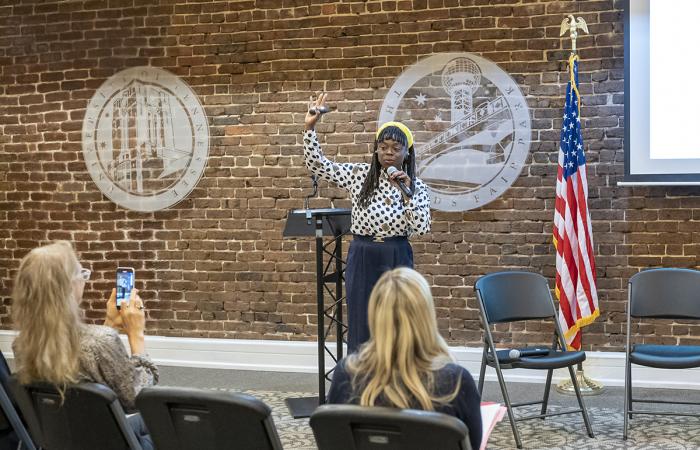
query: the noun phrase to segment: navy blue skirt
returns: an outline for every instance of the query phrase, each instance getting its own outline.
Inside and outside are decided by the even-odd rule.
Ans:
[[[354,235],[354,239],[350,244],[345,275],[345,281],[348,311],[348,332],[347,336],[348,348],[348,354],[356,351],[360,345],[368,340],[370,336],[368,324],[368,305],[371,292],[375,284],[383,273],[394,268],[401,267],[413,268],[413,254],[411,246],[406,236],[384,238],[383,242],[378,241],[371,237]]]

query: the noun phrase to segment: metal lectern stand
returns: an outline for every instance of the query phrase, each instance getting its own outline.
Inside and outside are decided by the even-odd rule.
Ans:
[[[343,284],[344,262],[342,258],[342,237],[350,231],[350,209],[304,209],[289,211],[283,237],[315,236],[316,260],[317,329],[318,339],[318,397],[296,398],[287,398],[285,402],[293,418],[309,417],[316,407],[326,402],[325,383],[334,369],[327,372],[325,368],[325,360],[326,352],[336,364],[343,356],[343,336],[347,327],[342,321]],[[326,344],[326,340],[334,325],[336,325],[336,341],[335,354]],[[330,306],[326,307],[325,296],[326,292],[331,298]],[[328,242],[324,243],[324,235],[331,238]],[[324,265],[324,255],[328,255],[328,262]],[[325,326],[325,318],[329,319],[328,327]],[[335,289],[329,288],[328,284],[335,285]]]

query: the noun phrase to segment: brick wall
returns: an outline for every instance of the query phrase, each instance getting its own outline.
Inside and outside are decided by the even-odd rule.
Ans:
[[[287,209],[300,207],[310,184],[301,159],[301,126],[309,93],[325,90],[339,110],[326,116],[318,128],[327,154],[341,161],[366,160],[378,110],[389,87],[403,69],[424,56],[447,51],[472,51],[496,62],[516,79],[528,100],[533,118],[533,142],[526,166],[517,182],[498,200],[478,210],[462,213],[434,213],[433,234],[413,242],[418,269],[432,281],[441,330],[451,343],[477,345],[481,335],[472,287],[477,276],[500,269],[527,269],[554,277],[554,259],[550,235],[568,41],[558,38],[561,19],[570,12],[587,19],[591,34],[580,38],[582,111],[589,169],[590,203],[596,247],[602,317],[585,331],[585,348],[621,348],[627,278],[644,267],[698,267],[700,204],[697,188],[618,188],[623,170],[623,45],[621,1],[431,0],[363,1],[272,0],[179,2],[172,0],[45,1],[9,0],[0,12],[0,320],[8,328],[11,281],[20,259],[32,247],[56,238],[74,241],[84,265],[95,270],[83,303],[90,321],[103,317],[105,294],[113,283],[113,269],[120,264],[134,266],[148,311],[149,333],[164,335],[307,340],[314,335],[313,250],[310,240],[283,240],[281,234]],[[178,74],[197,92],[210,120],[210,158],[204,176],[188,198],[169,210],[150,213],[127,211],[106,200],[89,177],[82,155],[81,128],[87,102],[102,83],[120,69],[149,64]],[[656,328],[657,340],[691,341],[699,328],[669,323]],[[541,324],[500,330],[522,341],[543,337]],[[336,206],[348,206],[342,191],[322,183],[321,197],[338,199]],[[311,206],[330,206],[329,200],[316,200]]]

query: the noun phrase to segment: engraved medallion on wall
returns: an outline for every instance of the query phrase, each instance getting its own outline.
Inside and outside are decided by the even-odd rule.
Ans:
[[[115,203],[124,208],[139,211],[155,211],[173,206],[188,196],[203,174],[209,152],[209,135],[208,122],[203,108],[197,96],[183,80],[168,71],[153,67],[135,67],[118,72],[104,82],[89,101],[83,122],[82,136],[83,154],[90,175],[102,193]]]
[[[416,155],[417,175],[429,186],[432,208],[445,211],[466,211],[485,205],[502,195],[520,175],[529,151],[531,138],[531,125],[528,105],[516,82],[502,69],[490,60],[471,53],[443,53],[424,58],[406,69],[396,80],[386,95],[379,114],[378,125],[394,120],[405,123],[414,134]]]

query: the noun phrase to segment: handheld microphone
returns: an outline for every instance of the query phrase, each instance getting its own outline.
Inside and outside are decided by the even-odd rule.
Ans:
[[[309,114],[314,115],[318,114],[321,115],[330,112],[330,108],[326,106],[321,106],[319,107],[314,107],[310,109],[309,110]]]
[[[410,198],[412,197],[413,193],[409,187],[405,185],[403,181],[398,179],[394,180],[396,181],[399,187],[406,196]],[[390,176],[394,173],[398,171],[397,167],[391,166],[387,169],[387,174]]]
[[[509,358],[514,360],[523,357],[545,356],[551,351],[547,348],[528,348],[526,349],[511,349],[508,354]]]

